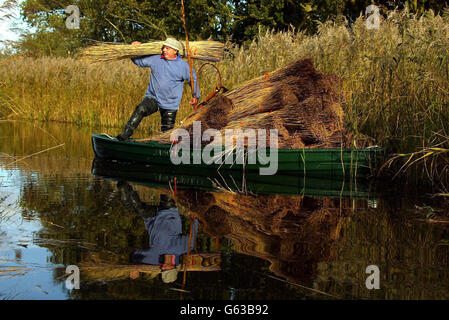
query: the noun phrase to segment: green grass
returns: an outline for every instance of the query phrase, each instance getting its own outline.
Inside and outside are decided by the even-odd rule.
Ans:
[[[225,87],[232,88],[243,82],[265,74],[296,59],[311,57],[318,71],[337,75],[341,81],[340,85],[343,96],[346,122],[356,138],[355,145],[378,144],[390,152],[407,154],[435,146],[449,150],[449,14],[435,15],[430,11],[419,17],[405,11],[389,12],[387,19],[381,20],[380,29],[372,30],[366,28],[364,19],[359,18],[350,28],[344,20],[329,21],[319,26],[317,34],[309,35],[302,32],[262,33],[247,47],[237,47],[228,42],[226,59],[218,64]],[[136,67],[130,60],[98,65],[90,65],[76,60],[49,57],[36,59],[23,57],[15,57],[0,61],[0,117],[61,121],[87,125],[97,125],[122,128],[136,105],[143,97],[150,74],[149,70]],[[217,73],[210,67],[206,67],[199,77],[203,98],[213,89],[217,82]],[[449,166],[448,152],[439,152],[420,160],[418,164],[426,165],[427,160],[438,163],[438,175]],[[187,83],[177,122],[192,111],[189,103],[190,89]],[[147,118],[138,130],[142,133],[148,129],[158,131],[160,121],[158,115]],[[195,70],[200,66],[195,61]]]

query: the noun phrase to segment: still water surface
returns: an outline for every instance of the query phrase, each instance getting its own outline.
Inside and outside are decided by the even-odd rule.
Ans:
[[[449,299],[449,224],[427,219],[436,213],[416,201],[394,194],[378,195],[368,182],[353,183],[324,179],[303,178],[290,176],[273,178],[269,183],[242,178],[239,174],[197,177],[193,175],[171,174],[159,168],[95,162],[90,140],[91,129],[59,124],[40,124],[25,122],[4,122],[0,127],[0,299],[257,299]],[[365,282],[368,276],[365,272],[368,265],[377,265],[380,271],[380,290],[367,290]],[[177,270],[162,276],[159,254],[167,252],[176,256]],[[66,289],[66,268],[75,264],[80,270],[80,289]],[[38,152],[58,146],[45,152]]]

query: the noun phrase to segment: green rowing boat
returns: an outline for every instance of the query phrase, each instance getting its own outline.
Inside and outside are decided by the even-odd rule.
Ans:
[[[256,171],[271,166],[275,166],[276,172],[287,173],[301,173],[308,176],[321,176],[366,177],[372,175],[379,162],[381,151],[378,147],[355,149],[273,149],[278,152],[276,158],[270,156],[276,163],[265,162],[257,155],[256,163],[248,161],[247,152],[241,163],[231,159],[238,159],[238,155],[235,149],[229,153],[224,152],[214,157],[212,163],[205,161],[199,155],[203,154],[204,148],[190,150],[187,156],[188,163],[173,164],[171,156],[178,146],[149,141],[137,141],[133,140],[121,141],[104,134],[92,134],[92,142],[94,151],[97,158],[107,160],[128,161],[145,164],[172,166],[188,168],[210,168],[222,170]],[[219,159],[223,163],[217,163]]]

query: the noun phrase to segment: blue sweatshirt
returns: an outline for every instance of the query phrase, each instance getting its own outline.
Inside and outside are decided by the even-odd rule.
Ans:
[[[178,208],[171,208],[160,210],[155,217],[148,218],[144,218],[145,225],[149,234],[149,244],[150,248],[146,249],[138,249],[133,252],[141,256],[137,259],[134,259],[133,263],[141,263],[145,264],[158,265],[160,256],[166,254],[171,254],[176,255],[176,260],[179,264],[179,256],[188,252],[189,235],[182,235],[182,223],[178,212]],[[193,249],[194,241],[198,228],[198,220],[194,220],[194,230],[191,241],[191,249]]]
[[[167,60],[160,55],[154,55],[138,57],[130,59],[138,66],[141,67],[151,67],[151,75],[148,87],[146,91],[145,96],[155,99],[161,109],[172,110],[178,110],[180,102],[182,97],[184,81],[187,80],[190,82],[190,72],[188,63],[182,60],[179,54],[177,58],[173,60]],[[200,98],[199,86],[197,80],[195,72],[193,70],[193,76],[196,89],[196,98]]]

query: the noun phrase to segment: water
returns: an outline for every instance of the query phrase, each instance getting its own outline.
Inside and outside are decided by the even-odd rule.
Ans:
[[[201,178],[190,175],[171,175],[158,168],[95,162],[90,140],[91,129],[74,127],[64,124],[40,124],[25,122],[2,122],[0,126],[1,151],[0,164],[0,299],[220,299],[229,300],[252,299],[282,300],[317,299],[449,299],[448,223],[434,221],[447,212],[424,207],[421,202],[394,194],[380,195],[373,192],[369,183],[352,184],[321,179],[282,177],[273,184],[247,183],[238,174]],[[186,271],[181,263],[174,282],[163,282],[160,265],[142,264],[136,253],[143,251],[148,262],[153,259],[157,248],[177,254],[180,258],[191,262]],[[365,283],[368,275],[365,271],[370,264],[378,266],[380,273],[380,290],[368,290]],[[67,289],[66,267],[75,264],[80,270],[80,289]],[[149,251],[150,237],[160,242]],[[149,231],[146,226],[152,222],[160,224]],[[193,245],[187,255],[189,238],[193,238]],[[200,183],[195,191],[190,185]]]

